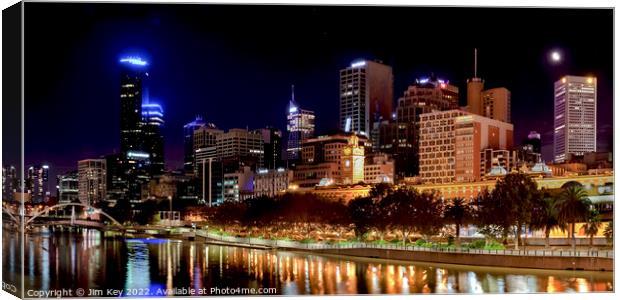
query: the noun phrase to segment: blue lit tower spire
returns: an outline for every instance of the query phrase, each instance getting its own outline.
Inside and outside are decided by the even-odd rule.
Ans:
[[[184,125],[183,129],[184,141],[184,170],[188,173],[192,173],[194,170],[194,159],[195,155],[194,148],[194,131],[199,128],[206,125],[201,116],[197,115],[193,121]]]

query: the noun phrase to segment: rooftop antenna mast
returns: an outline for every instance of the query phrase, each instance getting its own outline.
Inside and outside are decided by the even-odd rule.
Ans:
[[[292,88],[292,101],[294,102],[295,101],[294,96],[294,83],[291,88]]]
[[[474,78],[477,78],[477,48],[475,48],[474,55]]]

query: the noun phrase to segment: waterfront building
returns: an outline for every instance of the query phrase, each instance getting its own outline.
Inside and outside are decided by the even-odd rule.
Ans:
[[[106,159],[86,159],[78,161],[78,198],[81,203],[92,206],[106,199]]]
[[[57,176],[57,195],[59,204],[79,202],[79,180],[78,171],[72,171],[65,174]]]
[[[49,166],[44,164],[42,165],[34,165],[29,167],[27,171],[26,182],[26,190],[30,193],[31,197],[33,203],[41,203],[46,202],[50,195],[49,188]]]
[[[120,118],[121,140],[120,144],[121,152],[127,152],[131,150],[138,151],[143,151],[143,145],[144,141],[142,123],[143,118],[142,113],[142,106],[144,98],[144,90],[148,76],[147,67],[149,63],[138,57],[125,57],[120,60],[121,68],[120,88],[121,113]]]
[[[254,197],[258,197],[263,196],[273,197],[281,193],[286,191],[293,180],[293,171],[282,168],[276,169],[259,169],[254,176]]]

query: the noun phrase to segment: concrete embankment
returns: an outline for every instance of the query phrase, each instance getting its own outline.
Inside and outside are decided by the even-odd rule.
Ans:
[[[527,256],[492,254],[458,253],[423,251],[410,251],[389,249],[359,248],[351,249],[320,249],[312,250],[312,252],[330,254],[351,256],[389,259],[409,261],[415,261],[439,263],[497,267],[523,268],[542,269],[571,270],[600,271],[613,271],[613,258],[591,257],[569,257],[547,256]]]

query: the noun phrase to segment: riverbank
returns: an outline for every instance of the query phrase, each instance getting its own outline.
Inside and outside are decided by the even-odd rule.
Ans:
[[[522,268],[533,269],[566,270],[613,272],[614,268],[613,257],[601,257],[598,252],[567,251],[561,252],[531,250],[527,251],[501,250],[477,250],[423,249],[412,247],[372,246],[357,244],[345,246],[304,244],[288,241],[267,240],[246,238],[224,237],[198,231],[197,236],[208,242],[224,245],[262,249],[272,249],[294,251],[301,251],[322,254],[405,261],[492,267]]]

